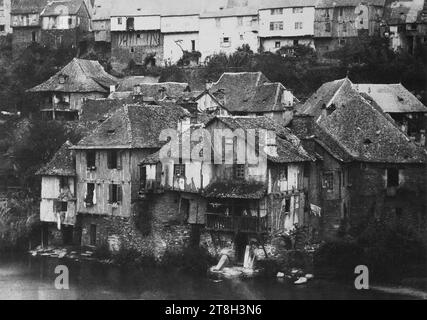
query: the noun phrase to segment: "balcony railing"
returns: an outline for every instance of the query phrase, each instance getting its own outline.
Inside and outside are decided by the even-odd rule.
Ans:
[[[139,190],[140,195],[143,195],[149,193],[161,192],[163,189],[161,185],[161,182],[157,180],[146,180],[145,182],[141,182],[140,187],[140,192]]]
[[[225,216],[225,215],[206,213],[206,229],[210,231],[234,232],[247,233],[266,233],[268,229],[267,220],[265,217],[263,218],[247,216]]]

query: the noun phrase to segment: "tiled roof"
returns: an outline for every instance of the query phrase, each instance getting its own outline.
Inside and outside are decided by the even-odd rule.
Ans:
[[[165,98],[165,97],[179,99],[188,92],[192,91],[187,83],[171,82],[163,82],[161,83],[142,83],[138,85],[140,88],[140,93],[143,97],[152,98],[156,100],[161,100]]]
[[[132,149],[155,148],[162,147],[159,141],[159,137],[162,130],[167,129],[176,129],[180,119],[189,116],[188,112],[179,106],[173,106],[133,105],[125,105],[114,113],[105,121],[90,135],[84,138],[77,144],[76,149],[101,149],[109,148]]]
[[[68,140],[56,153],[50,162],[36,173],[37,175],[50,176],[76,176],[75,163],[75,159],[73,151],[70,148],[73,146]]]
[[[286,90],[281,83],[271,83],[262,72],[244,72],[242,73],[224,73],[220,78],[209,90],[210,94],[217,98],[226,109],[232,113],[239,112],[255,113],[276,111],[283,110],[284,107],[281,102],[279,92]]]
[[[422,104],[416,97],[401,84],[355,84],[354,88],[360,92],[369,95],[381,108],[385,113],[405,113],[422,112],[427,113],[427,107]]]
[[[98,61],[90,60],[86,60],[74,58],[73,60],[60,71],[45,82],[29,90],[31,92],[97,92],[108,93],[111,85],[117,85],[117,79],[105,71]],[[60,81],[62,77],[64,81]]]
[[[122,79],[120,79],[117,87],[117,91],[121,92],[128,91],[133,91],[134,87],[137,85],[144,83],[152,83],[152,78],[144,76],[129,76]]]
[[[49,1],[47,5],[43,10],[41,13],[41,16],[49,16],[70,15],[76,15],[80,9],[83,4],[84,6],[84,1],[82,0],[57,0],[53,1]]]
[[[122,99],[124,100],[116,99],[88,99],[84,101],[82,107],[82,111],[80,117],[80,121],[85,122],[103,122],[117,110],[127,104],[131,103],[133,99]]]
[[[260,5],[260,9],[283,8],[294,7],[314,7],[316,4],[317,0],[263,0]]]
[[[41,13],[41,12],[44,8],[48,2],[48,0],[12,0],[11,10],[11,14],[20,14],[37,13]]]
[[[426,159],[425,149],[419,147],[408,138],[378,107],[356,91],[348,79],[344,79],[323,85],[305,104],[303,113],[312,115],[317,123],[345,152],[354,160],[370,162],[397,163],[424,163]],[[328,112],[322,112],[325,107]],[[334,91],[327,92],[328,88]]]

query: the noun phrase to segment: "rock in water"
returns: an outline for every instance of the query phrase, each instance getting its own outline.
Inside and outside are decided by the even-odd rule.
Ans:
[[[309,280],[305,277],[301,277],[296,281],[293,283],[296,285],[306,284],[308,281]]]

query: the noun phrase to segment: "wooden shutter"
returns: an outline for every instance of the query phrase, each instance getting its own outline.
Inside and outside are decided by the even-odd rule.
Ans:
[[[113,185],[111,184],[109,184],[109,195],[108,202],[110,203],[114,202],[112,201],[113,199]]]
[[[121,170],[122,168],[122,151],[118,151],[117,154],[117,170]]]
[[[117,185],[117,202],[121,203],[123,198],[122,191],[122,187],[121,185]]]

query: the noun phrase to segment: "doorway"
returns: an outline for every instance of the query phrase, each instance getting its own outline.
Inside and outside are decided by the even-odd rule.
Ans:
[[[238,233],[235,238],[234,244],[236,260],[239,264],[244,262],[244,258],[246,249],[246,247],[248,244],[248,237],[247,235],[242,233]]]

